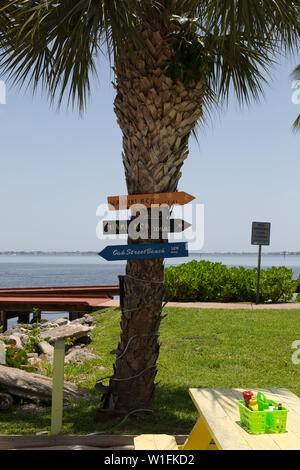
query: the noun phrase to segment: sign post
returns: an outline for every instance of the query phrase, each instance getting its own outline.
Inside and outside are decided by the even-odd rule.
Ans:
[[[171,258],[176,257],[188,257],[188,251],[186,242],[181,242],[177,243],[162,243],[142,244],[120,245],[106,246],[98,255],[108,261],[130,260],[145,259]]]
[[[52,397],[51,418],[51,435],[57,435],[61,431],[63,414],[63,399],[64,377],[64,367],[65,345],[65,340],[58,340],[55,344],[54,352],[53,373]]]
[[[260,288],[260,280],[261,264],[261,260],[262,246],[266,246],[270,245],[270,234],[271,224],[264,222],[252,222],[252,228],[251,245],[259,245],[258,258],[257,283],[256,300],[256,304],[259,304]]]
[[[136,204],[143,205],[147,208],[151,208],[152,205],[160,205],[165,204],[169,206],[178,205],[184,205],[192,201],[195,197],[188,194],[184,192],[175,192],[171,193],[165,193],[143,194],[135,195],[115,196],[111,196],[107,198],[109,206],[109,210],[126,210]]]
[[[166,235],[169,233],[177,233],[182,232],[192,225],[180,219],[172,219],[154,216],[148,220],[147,217],[138,217],[132,220],[107,220],[103,222],[103,230],[104,234],[121,234],[128,233],[130,239],[130,232],[133,228],[134,234],[138,231],[141,239],[152,241],[154,239],[160,239],[154,235]],[[186,242],[172,243],[138,243],[127,245],[118,245],[108,246],[98,253],[101,257],[108,261],[127,260],[136,260],[181,257],[186,257],[189,255]],[[165,206],[184,205],[196,198],[185,192],[171,192],[169,193],[163,193],[143,194],[119,196],[109,196],[107,199],[109,206],[109,210],[119,211],[120,210],[137,209],[133,206],[143,206],[148,209],[159,209],[159,206]]]
[[[142,231],[144,228],[149,235],[152,231],[156,233],[178,233],[182,232],[191,226],[190,223],[180,219],[170,219],[164,223],[158,219],[151,219],[150,221],[146,220],[143,222],[140,221],[136,222],[133,220],[107,220],[103,221],[103,232],[105,235],[109,235],[128,234],[129,227],[133,227],[133,229]]]
[[[259,245],[258,260],[257,280],[257,285],[256,298],[256,302],[257,306],[259,304],[260,286],[260,279],[261,263],[261,259],[262,245]]]

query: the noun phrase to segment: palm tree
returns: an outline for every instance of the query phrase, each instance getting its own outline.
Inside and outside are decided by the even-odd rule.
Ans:
[[[296,80],[300,80],[300,65],[298,65],[292,73],[291,75],[292,79]],[[300,114],[299,114],[292,127],[294,131],[299,131],[300,129]]]
[[[183,162],[187,158],[189,137],[212,104],[226,102],[231,89],[240,103],[259,98],[271,67],[276,57],[294,49],[299,38],[299,0],[142,0],[23,0],[18,2],[2,0],[0,10],[1,71],[12,83],[32,85],[35,90],[40,83],[49,94],[51,100],[58,99],[58,105],[66,95],[69,102],[78,105],[80,110],[84,110],[90,91],[90,77],[100,71],[96,59],[103,52],[108,53],[114,71],[116,95],[114,105],[117,119],[123,134],[123,157],[128,194],[177,191]],[[97,388],[103,393],[102,407],[122,411],[151,408],[155,388],[156,364],[159,352],[159,327],[162,317],[162,304],[164,297],[164,260],[150,260],[128,261],[125,276],[120,278],[122,317],[120,342],[114,352],[117,356],[114,373],[106,387],[100,380]],[[129,238],[128,243],[135,243]]]

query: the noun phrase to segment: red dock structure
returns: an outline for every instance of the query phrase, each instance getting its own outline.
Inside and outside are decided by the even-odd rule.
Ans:
[[[29,323],[30,314],[36,309],[39,311],[39,319],[42,312],[50,313],[61,312],[68,312],[70,321],[87,314],[105,307],[105,303],[114,296],[119,296],[119,286],[67,286],[65,287],[47,287],[25,288],[16,288],[0,289],[0,325],[5,332],[7,328],[7,320],[13,318],[18,317],[18,322]]]

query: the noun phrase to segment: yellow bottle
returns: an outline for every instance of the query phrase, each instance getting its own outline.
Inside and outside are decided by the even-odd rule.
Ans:
[[[253,411],[259,411],[258,404],[255,396],[254,395],[250,398],[249,403],[249,408]]]

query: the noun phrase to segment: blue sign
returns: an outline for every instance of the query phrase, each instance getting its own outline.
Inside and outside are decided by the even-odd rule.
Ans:
[[[162,243],[122,245],[114,245],[105,247],[98,255],[109,261],[129,260],[140,259],[169,258],[176,257],[188,257],[188,251],[186,246],[186,242],[180,242],[178,243]]]

